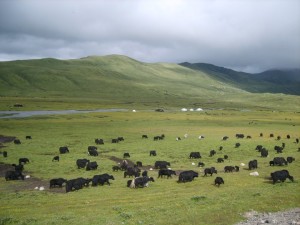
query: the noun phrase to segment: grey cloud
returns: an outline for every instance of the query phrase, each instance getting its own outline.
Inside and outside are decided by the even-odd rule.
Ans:
[[[126,0],[94,1],[46,0],[42,1],[34,0],[1,0],[0,5],[0,60],[5,60],[48,57],[63,58],[77,58],[89,55],[123,54],[145,62],[205,62],[236,69],[247,71],[254,71],[284,67],[300,67],[300,2],[296,0],[247,0],[243,1],[233,0]]]

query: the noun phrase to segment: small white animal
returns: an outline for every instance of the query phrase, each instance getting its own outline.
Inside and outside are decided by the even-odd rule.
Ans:
[[[256,170],[255,172],[251,172],[250,175],[251,176],[259,176],[259,174]]]
[[[46,188],[42,186],[38,189],[41,191],[44,191],[45,189]]]

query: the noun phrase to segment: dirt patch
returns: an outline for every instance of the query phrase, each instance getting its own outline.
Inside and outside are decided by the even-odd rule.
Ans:
[[[109,159],[117,163],[118,164],[122,164],[122,163],[124,159],[119,158],[114,156],[110,156]],[[126,159],[126,160],[128,164],[128,166],[132,167],[136,164],[134,163],[130,160]]]
[[[24,172],[23,174],[25,175],[29,175],[29,178],[25,178],[24,180],[10,181],[5,181],[5,179],[4,179],[6,171],[13,170],[15,169],[12,165],[6,164],[0,162],[0,176],[2,180],[3,178],[3,182],[7,182],[8,185],[6,187],[7,190],[15,192],[22,191],[26,191],[31,190],[36,191],[40,191],[40,188],[44,189],[44,191],[47,191],[57,193],[65,193],[65,188],[49,188],[49,182],[48,180],[44,180],[34,177],[29,174]]]
[[[12,165],[8,164],[5,164],[0,162],[0,177],[5,177],[6,170],[7,171],[12,170],[16,170],[15,169]]]
[[[15,140],[16,138],[17,137],[9,136],[0,135],[0,148],[7,147],[2,144],[4,143],[11,142]]]
[[[124,159],[113,156],[110,156],[109,159],[115,162],[119,165],[122,164],[122,163]],[[138,167],[142,170],[151,170],[149,169],[154,167],[152,165],[148,165],[146,166]],[[134,167],[135,163],[128,159],[126,159],[126,160],[128,164],[128,166],[133,167]]]

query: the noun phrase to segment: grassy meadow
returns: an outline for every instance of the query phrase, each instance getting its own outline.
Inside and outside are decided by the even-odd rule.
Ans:
[[[0,110],[14,110],[13,104],[18,103],[25,105],[21,110],[66,109],[95,109],[103,107],[147,108],[152,109],[156,107],[171,108],[186,107],[203,108],[250,109],[290,111],[300,111],[300,97],[296,95],[272,94],[266,92],[271,84],[267,83],[255,83],[237,80],[234,85],[230,82],[217,80],[214,75],[204,70],[195,70],[171,63],[143,63],[125,56],[113,55],[100,57],[95,56],[71,60],[43,59],[33,60],[22,60],[7,62],[0,62]],[[259,85],[267,88],[259,92],[255,89]],[[243,87],[247,86],[247,92]]]
[[[80,59],[68,60],[47,59],[0,62],[0,111],[63,110],[73,109],[85,110],[117,108],[129,110],[125,112],[85,113],[79,114],[38,116],[18,119],[0,118],[0,135],[18,137],[23,144],[5,143],[1,151],[8,151],[8,158],[0,157],[1,166],[16,163],[20,157],[29,157],[30,163],[25,165],[24,174],[32,176],[24,181],[5,181],[4,176],[0,177],[0,224],[28,224],[32,225],[57,224],[105,224],[110,225],[127,224],[180,225],[184,224],[205,225],[233,224],[243,219],[243,214],[251,210],[263,212],[276,211],[298,207],[300,202],[299,167],[299,144],[294,143],[299,136],[300,116],[300,97],[296,95],[274,94],[266,93],[264,88],[259,94],[252,83],[244,82],[239,85],[220,81],[206,71],[193,70],[176,64],[164,63],[142,63],[124,56],[113,55],[101,57],[88,57]],[[167,160],[178,174],[171,179],[157,179],[158,171],[153,169],[148,172],[156,180],[147,188],[131,189],[126,186],[128,178],[123,178],[123,171],[113,172],[111,167],[118,164],[112,157],[122,159],[124,152],[130,152],[132,162],[141,161],[148,170],[158,160]],[[70,179],[81,177],[90,178],[97,174],[111,173],[115,178],[110,186],[89,187],[78,191],[68,193],[58,188],[49,190],[49,179],[60,177]],[[250,177],[247,167],[240,167],[240,172],[224,173],[224,166],[233,166],[248,162],[257,158],[259,177]],[[273,184],[269,180],[271,172],[287,168],[296,181]],[[99,167],[95,172],[76,168],[76,159],[87,158],[98,162]],[[282,167],[271,167],[268,162],[276,156],[293,156],[297,161]],[[177,183],[179,173],[185,170],[196,170],[200,176],[190,183]],[[94,144],[95,138],[104,138],[105,145],[98,146],[99,157],[87,156],[87,147]],[[211,177],[203,177],[203,168],[196,167],[199,161],[205,162],[205,167],[216,167],[218,174]],[[69,146],[70,154],[60,155],[60,162],[52,162],[52,158],[59,153],[59,146]],[[260,153],[255,150],[256,145],[262,145],[269,150],[269,158],[261,158]],[[283,153],[279,155],[275,153],[274,146],[285,142],[286,146]],[[180,112],[182,107],[189,108],[205,108],[204,112]],[[203,157],[199,160],[189,159],[189,153],[198,150]],[[213,186],[216,175],[223,177],[225,184],[218,187]],[[252,136],[251,139],[235,139],[236,132]],[[111,138],[124,137],[125,141],[117,144],[111,144]],[[153,141],[153,137],[164,133],[166,137],[164,141]],[[217,163],[217,157],[230,156],[224,163]],[[149,150],[156,150],[158,155],[154,157],[149,156]],[[209,153],[214,148],[218,153],[210,158]],[[46,186],[46,191],[33,190],[37,187]],[[228,141],[220,141],[224,135],[230,136]],[[165,112],[153,112],[158,108],[164,108]],[[16,103],[23,104],[21,108],[13,107]],[[150,139],[142,139],[142,134],[147,134]],[[238,148],[234,148],[236,141],[242,145]],[[24,138],[28,135],[32,135],[31,141]],[[204,140],[198,140],[199,135],[205,136]],[[279,141],[275,140],[278,135],[283,138]],[[181,137],[182,141],[176,141],[176,137]],[[270,133],[274,133],[274,138],[269,137]],[[245,85],[251,90],[246,92]],[[287,134],[291,135],[291,139],[286,138]],[[188,134],[188,138],[183,138],[184,134]],[[223,151],[217,150],[223,145]],[[261,132],[264,136],[258,137]]]
[[[121,112],[76,114],[72,115],[39,116],[19,119],[0,119],[1,135],[14,136],[20,139],[23,144],[4,143],[7,147],[0,149],[8,152],[8,158],[0,157],[0,163],[15,164],[20,157],[28,157],[31,162],[25,165],[24,175],[30,174],[31,178],[21,181],[6,181],[2,176],[0,182],[0,224],[71,224],[75,225],[84,224],[172,224],[176,225],[189,224],[199,225],[204,224],[233,224],[242,220],[244,213],[253,210],[264,212],[278,211],[300,206],[300,180],[299,144],[293,143],[300,136],[299,131],[300,122],[299,113],[276,111],[264,111],[258,110],[247,111],[235,110],[212,110],[201,112],[181,112],[177,109],[160,113],[148,110]],[[153,166],[156,160],[165,160],[171,162],[171,168],[176,171],[191,170],[199,172],[199,177],[192,182],[184,183],[177,183],[178,177],[157,179],[157,169],[147,172],[156,180],[147,188],[131,189],[126,187],[128,178],[123,178],[123,171],[113,172],[111,167],[118,164],[111,157],[122,158],[124,152],[130,152],[132,162],[141,161],[144,166]],[[67,193],[60,191],[49,190],[49,179],[60,177],[70,179],[80,177],[90,177],[103,173],[112,174],[115,178],[110,186],[89,187],[78,191]],[[258,177],[249,176],[250,171],[246,167],[240,167],[240,172],[224,173],[224,166],[245,164],[254,159],[258,159]],[[274,184],[268,179],[272,171],[288,169],[296,181]],[[99,163],[97,171],[87,171],[77,168],[75,163],[78,158],[86,158]],[[276,156],[292,156],[297,159],[286,167],[271,167],[268,162]],[[94,144],[94,138],[104,138],[105,145],[98,146],[99,157],[87,156],[87,147]],[[199,161],[205,162],[205,167],[215,166],[219,173],[210,177],[203,177],[203,168],[196,167]],[[59,146],[69,146],[70,154],[60,155],[60,162],[52,162],[53,156],[58,155]],[[255,149],[259,143],[269,150],[269,157],[263,159]],[[278,155],[273,148],[283,142],[286,144],[284,152]],[[200,151],[202,159],[188,159],[191,151]],[[215,176],[221,176],[226,183],[218,187],[214,186]],[[109,143],[111,139],[122,135],[126,141],[116,144]],[[252,139],[235,139],[236,132],[251,135]],[[153,136],[165,134],[166,138],[162,141],[153,141]],[[227,154],[230,158],[223,163],[217,163],[217,159]],[[34,190],[32,183],[37,186],[47,185],[45,191]],[[209,152],[212,148],[218,152],[215,156],[209,158]],[[149,150],[156,150],[158,155],[154,157],[149,156]],[[224,135],[230,136],[227,141],[220,141]],[[142,134],[147,134],[150,139],[141,139]],[[32,135],[32,140],[26,140],[25,135]],[[234,147],[236,142],[242,143],[238,149]],[[60,108],[59,104],[52,104],[52,108]],[[205,135],[204,140],[198,140],[199,135]],[[37,109],[37,105],[29,102],[33,108]],[[279,141],[275,140],[278,135],[283,138]],[[176,137],[181,137],[182,141],[175,141]],[[270,132],[274,134],[274,138],[269,137]],[[287,133],[291,135],[291,139],[286,138]],[[183,134],[188,134],[188,138],[184,139]],[[223,146],[223,150],[219,152],[219,146]],[[61,107],[65,107],[68,103],[64,102]],[[47,109],[46,104],[40,108]],[[48,98],[49,107],[51,107],[51,102]],[[264,137],[258,137],[261,132]]]

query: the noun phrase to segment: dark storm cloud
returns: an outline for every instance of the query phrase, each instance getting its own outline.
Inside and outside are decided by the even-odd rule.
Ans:
[[[66,59],[83,57],[89,55],[123,54],[142,61],[151,62],[206,62],[245,71],[258,71],[271,68],[294,67],[300,67],[300,1],[294,0],[283,1],[279,0],[129,0],[90,0],[86,1],[50,0],[0,0],[0,60],[7,60],[50,57]]]

